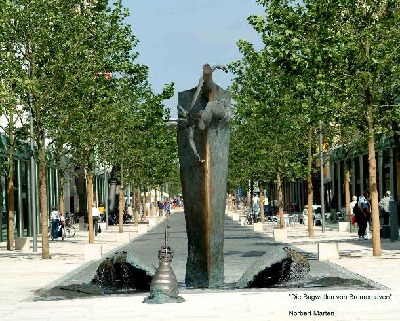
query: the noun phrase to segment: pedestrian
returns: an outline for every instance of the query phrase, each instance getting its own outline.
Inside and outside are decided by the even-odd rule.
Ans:
[[[258,204],[260,199],[259,198],[257,194],[255,193],[252,199],[253,205],[257,203]]]
[[[259,202],[257,202],[253,204],[253,212],[255,221],[257,221],[259,217],[260,213],[260,207]]]
[[[129,204],[127,209],[127,213],[129,217],[129,221],[132,222],[133,220],[133,213],[134,215],[133,210],[133,208],[131,204]]]
[[[355,225],[356,221],[356,219],[354,211],[354,207],[358,202],[357,203],[358,197],[353,195],[352,200],[350,203],[351,220],[351,224],[354,225]]]
[[[163,202],[159,201],[158,202],[159,215],[160,217],[163,216],[164,205]]]
[[[259,205],[260,199],[259,197],[255,192],[252,199],[252,212],[254,221],[257,221],[260,211],[260,203]]]
[[[266,196],[263,201],[264,213],[265,216],[269,216],[269,201],[268,196]]]
[[[166,215],[169,216],[170,216],[172,208],[172,205],[170,201],[167,201],[166,208]]]
[[[390,192],[391,191],[387,191],[382,199],[379,203],[379,207],[380,207],[382,211],[383,225],[389,225],[389,215],[390,217],[389,210]]]
[[[97,236],[98,232],[98,225],[100,212],[98,208],[95,203],[93,203],[92,210],[92,217],[93,225],[95,236]]]
[[[66,219],[62,212],[60,212],[59,215],[59,223],[61,227],[61,235],[64,240],[65,232],[65,223]]]
[[[56,207],[52,207],[51,218],[51,239],[53,240],[58,238],[58,234],[59,218],[59,213]]]
[[[105,222],[105,207],[103,203],[101,201],[99,204],[98,210],[99,208],[100,216],[99,214],[100,220],[100,222]]]
[[[368,224],[370,217],[371,208],[370,199],[370,195],[368,190],[364,191],[362,196],[359,197],[359,200],[357,206],[354,206],[357,224],[358,224],[359,228],[358,232],[359,240],[368,239],[369,237],[369,233],[367,232]]]

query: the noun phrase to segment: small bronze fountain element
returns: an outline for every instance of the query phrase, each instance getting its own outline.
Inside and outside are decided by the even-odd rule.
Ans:
[[[173,252],[171,248],[167,245],[168,241],[168,233],[167,229],[169,228],[167,219],[167,226],[165,230],[165,243],[158,252],[159,265],[151,282],[150,287],[150,296],[144,299],[143,303],[153,303],[157,304],[168,303],[180,303],[186,301],[180,296],[179,296],[177,279],[174,273],[170,264],[172,261],[173,256]]]

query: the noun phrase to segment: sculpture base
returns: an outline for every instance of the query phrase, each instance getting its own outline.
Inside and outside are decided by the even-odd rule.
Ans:
[[[160,293],[154,296],[149,296],[144,299],[142,303],[155,304],[175,303],[180,303],[185,302],[184,298],[180,296],[174,297],[168,296],[164,294]]]

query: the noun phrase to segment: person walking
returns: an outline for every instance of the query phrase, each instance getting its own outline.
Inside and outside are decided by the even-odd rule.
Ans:
[[[100,212],[98,208],[95,203],[93,203],[92,210],[92,215],[93,225],[95,236],[97,236],[98,232],[98,225]]]
[[[389,207],[390,195],[390,191],[387,191],[382,199],[379,203],[379,207],[380,207],[382,211],[383,225],[389,225]]]
[[[357,223],[359,227],[358,236],[359,234],[359,240],[368,239],[370,234],[366,231],[368,227],[368,223],[370,218],[371,207],[370,200],[370,195],[368,190],[364,191],[362,196],[360,196],[357,206],[354,206],[356,218]]]
[[[56,207],[52,207],[51,218],[51,240],[53,240],[58,238],[58,234],[59,218],[59,213]]]
[[[352,225],[355,225],[356,221],[356,218],[354,210],[355,205],[359,202],[357,202],[358,198],[357,196],[353,196],[352,199],[352,201],[350,203],[350,209],[351,215],[350,220]]]
[[[59,223],[61,227],[61,234],[62,240],[64,240],[65,234],[65,223],[66,219],[62,212],[59,212]]]
[[[105,222],[105,207],[103,203],[101,201],[98,208],[100,213],[99,218],[100,222]]]
[[[269,201],[268,196],[265,196],[263,200],[264,214],[265,216],[269,216]]]
[[[151,205],[150,200],[147,199],[145,205],[146,211],[146,215],[149,215],[150,217],[150,209]]]
[[[164,206],[163,202],[159,201],[158,202],[159,215],[160,217],[163,216]]]
[[[170,201],[167,201],[166,207],[165,211],[166,209],[166,216],[170,216],[172,208],[172,205]]]
[[[131,204],[129,204],[127,208],[127,213],[129,217],[129,222],[133,222],[134,218],[133,208]]]

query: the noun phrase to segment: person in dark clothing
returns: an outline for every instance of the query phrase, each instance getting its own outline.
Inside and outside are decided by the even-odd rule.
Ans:
[[[163,216],[164,207],[164,203],[160,201],[158,201],[159,216],[161,216],[159,217]]]
[[[354,205],[353,211],[355,215],[357,224],[359,228],[358,231],[359,240],[367,239],[366,232],[370,215],[371,207],[369,200],[370,196],[368,191],[365,191],[361,197],[359,199],[359,203]]]
[[[367,225],[367,220],[365,216],[363,214],[358,203],[357,203],[354,205],[353,212],[355,216],[355,220],[358,226],[358,233],[359,239],[361,239],[365,238],[365,234]]]

